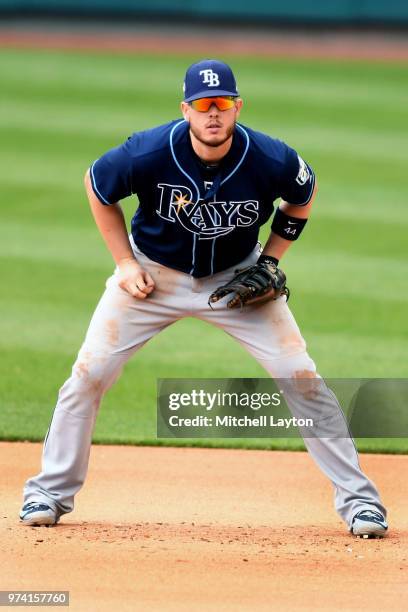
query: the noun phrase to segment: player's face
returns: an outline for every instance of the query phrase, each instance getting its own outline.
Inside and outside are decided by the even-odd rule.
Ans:
[[[212,104],[207,111],[200,111],[193,108],[189,103],[181,102],[181,108],[184,118],[189,122],[191,131],[197,140],[206,145],[212,147],[218,147],[222,145],[230,139],[234,131],[236,122],[239,116],[242,105],[242,100],[237,98],[231,108],[224,110],[220,110],[216,104]]]

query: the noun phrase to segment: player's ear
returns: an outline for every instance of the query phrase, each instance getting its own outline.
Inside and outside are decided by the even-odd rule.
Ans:
[[[189,121],[189,111],[190,107],[186,102],[182,101],[180,106],[181,110],[183,116],[186,121]]]
[[[235,103],[236,118],[238,118],[243,105],[243,100],[240,98],[238,98]]]

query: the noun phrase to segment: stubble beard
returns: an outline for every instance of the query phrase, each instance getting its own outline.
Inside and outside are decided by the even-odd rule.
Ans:
[[[223,145],[225,143],[230,139],[234,132],[236,123],[234,122],[227,130],[225,137],[214,137],[218,140],[212,140],[204,138],[190,123],[190,129],[195,138],[200,142],[205,145],[211,147],[216,148]]]

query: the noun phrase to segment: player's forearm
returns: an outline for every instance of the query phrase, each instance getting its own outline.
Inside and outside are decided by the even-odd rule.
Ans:
[[[94,193],[89,175],[87,171],[84,182],[91,210],[97,226],[116,264],[120,263],[127,260],[135,260],[131,245],[130,244],[123,211],[118,203],[108,206],[101,203]]]
[[[290,247],[292,242],[281,237],[271,232],[262,252],[262,255],[273,257],[279,261]]]

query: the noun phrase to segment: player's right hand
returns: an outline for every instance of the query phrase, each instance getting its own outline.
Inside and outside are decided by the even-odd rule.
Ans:
[[[128,259],[123,259],[118,263],[119,275],[118,283],[121,288],[137,299],[144,299],[155,289],[155,284],[150,274],[133,258],[126,258]]]

